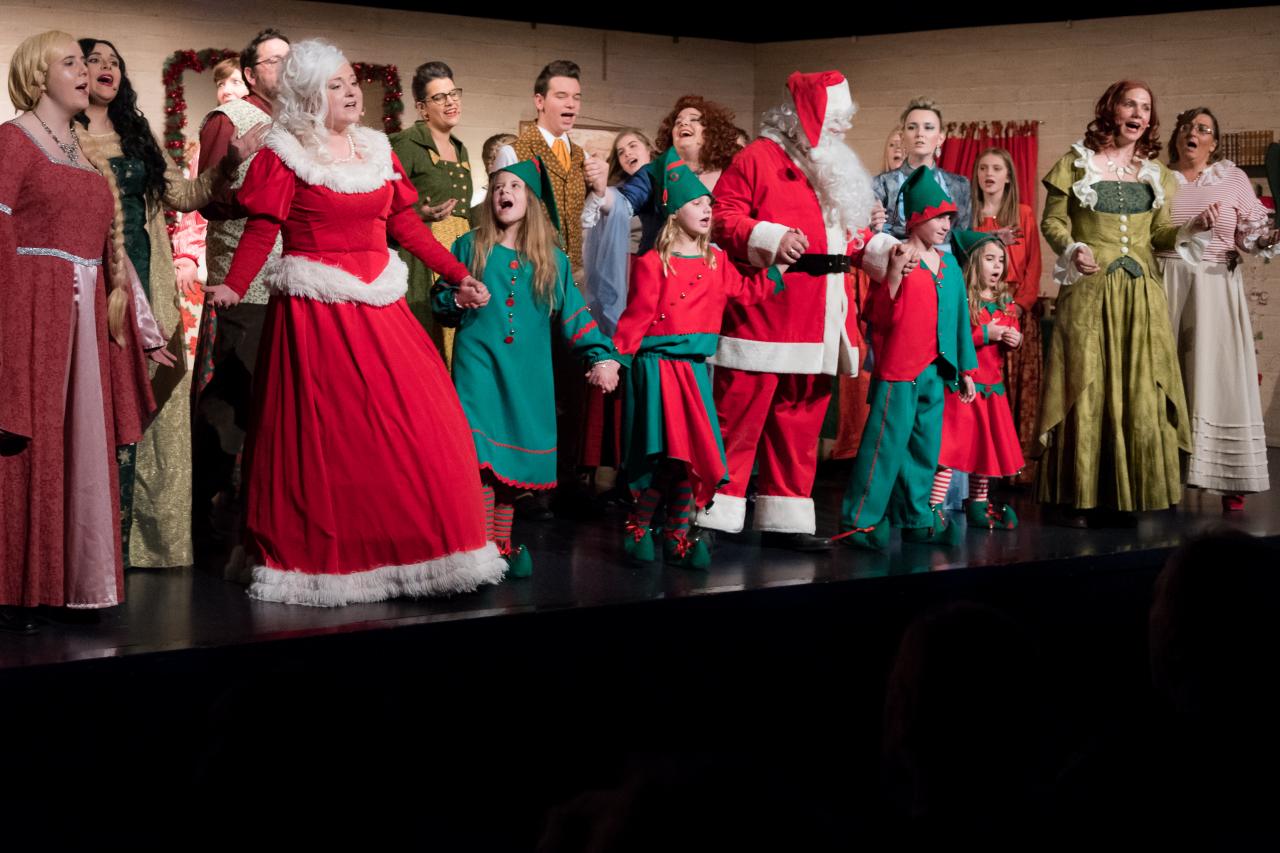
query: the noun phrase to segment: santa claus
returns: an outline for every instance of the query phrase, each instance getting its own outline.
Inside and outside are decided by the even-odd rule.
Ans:
[[[730,481],[698,519],[701,527],[728,532],[742,531],[746,512],[746,491],[754,463],[759,462],[754,523],[765,545],[810,551],[830,548],[830,540],[816,536],[815,512],[811,494],[816,472],[820,429],[829,403],[833,374],[857,375],[860,358],[856,310],[848,297],[846,279],[851,268],[860,267],[880,278],[896,240],[878,231],[884,216],[872,193],[871,178],[843,140],[856,109],[846,80],[839,72],[793,73],[788,81],[792,102],[765,112],[760,137],[737,155],[716,186],[714,238],[734,259],[759,267],[788,262],[784,292],[760,305],[728,307],[715,360],[714,395],[725,446]]]

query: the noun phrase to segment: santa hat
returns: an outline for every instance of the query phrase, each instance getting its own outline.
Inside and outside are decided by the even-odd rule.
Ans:
[[[853,102],[846,78],[836,70],[813,73],[804,73],[796,71],[788,79],[787,85],[792,96],[796,111],[810,146],[817,146],[823,129],[829,119],[838,116],[850,116],[853,111]]]

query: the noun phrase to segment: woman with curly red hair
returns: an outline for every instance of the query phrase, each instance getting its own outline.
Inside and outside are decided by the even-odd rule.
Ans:
[[[1177,186],[1172,173],[1153,158],[1160,152],[1159,123],[1151,88],[1142,82],[1118,81],[1101,96],[1085,136],[1044,177],[1047,196],[1040,230],[1058,256],[1054,278],[1061,287],[1044,384],[1038,434],[1045,449],[1038,477],[1039,499],[1058,506],[1063,521],[1073,526],[1133,523],[1132,512],[1167,508],[1181,500],[1180,453],[1191,449],[1186,401],[1155,251],[1174,250],[1191,260],[1203,251],[1217,211],[1212,205],[1180,228],[1172,223],[1169,206]]]
[[[734,113],[726,107],[696,95],[685,95],[680,98],[661,122],[655,141],[657,149],[656,163],[673,147],[709,190],[713,191],[721,173],[740,149]],[[641,215],[646,222],[637,254],[642,254],[652,248],[660,218],[652,214],[657,210],[653,198],[653,176],[649,168],[642,168],[612,192],[607,192],[608,166],[604,161],[589,157],[584,167],[591,190],[582,215],[583,229],[594,227],[602,215],[607,215],[613,208],[616,196],[624,199],[629,207],[624,216],[629,220],[632,215]]]

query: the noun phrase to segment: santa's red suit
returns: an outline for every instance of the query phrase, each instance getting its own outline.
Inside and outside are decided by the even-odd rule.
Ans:
[[[734,533],[744,528],[747,485],[758,456],[759,466],[754,527],[763,532],[813,534],[817,528],[811,494],[816,472],[819,436],[831,393],[831,375],[856,375],[860,358],[856,308],[851,306],[845,289],[848,265],[883,271],[894,238],[852,228],[850,193],[834,186],[835,178],[848,179],[849,171],[823,170],[810,154],[816,146],[836,146],[855,109],[846,82],[840,73],[797,74],[788,80],[795,110],[773,111],[791,116],[791,132],[766,125],[760,137],[737,155],[716,186],[714,240],[737,260],[759,267],[782,261],[777,250],[789,229],[800,229],[809,242],[804,254],[822,256],[785,275],[785,292],[757,306],[732,305],[726,312],[715,362],[714,394],[725,445],[730,482],[699,517],[700,526]],[[861,170],[851,152],[844,149],[844,167]],[[865,226],[871,203],[868,192],[860,224]]]

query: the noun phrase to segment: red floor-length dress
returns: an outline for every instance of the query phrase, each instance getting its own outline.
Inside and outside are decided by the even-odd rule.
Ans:
[[[131,301],[126,315],[124,347],[109,339],[104,258],[109,259],[114,202],[106,180],[91,167],[54,162],[19,124],[0,125],[0,605],[99,608],[121,603],[124,592],[120,539],[116,446],[137,442],[155,407]]]
[[[251,167],[238,199],[250,216],[225,284],[242,293],[265,262],[278,232],[283,234],[283,256],[268,278],[272,293],[260,347],[251,431],[246,448],[246,556],[251,575],[250,596],[264,600],[323,606],[461,592],[501,580],[506,565],[486,536],[477,458],[461,405],[438,352],[404,300],[408,268],[387,246],[387,233],[447,279],[457,281],[468,272],[435,239],[414,210],[418,196],[382,134],[366,129],[352,130],[360,159],[344,163],[325,162],[277,126]]]

